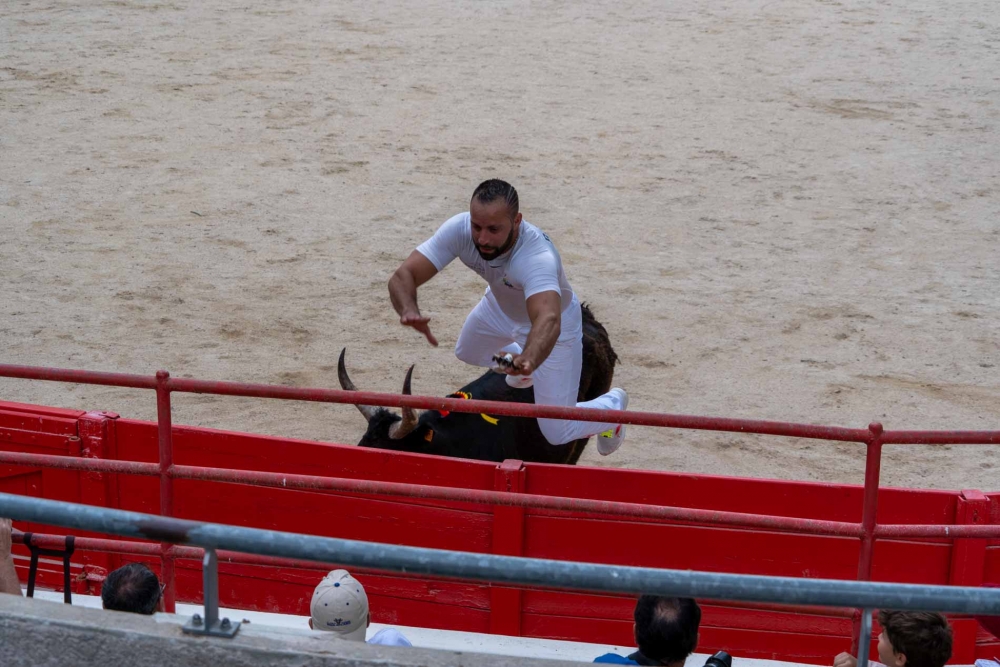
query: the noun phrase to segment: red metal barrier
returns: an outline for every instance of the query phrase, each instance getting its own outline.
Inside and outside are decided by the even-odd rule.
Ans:
[[[173,479],[193,479],[273,487],[331,490],[484,503],[493,505],[579,511],[675,521],[861,538],[857,579],[870,579],[875,540],[888,537],[1000,538],[1000,525],[877,525],[877,508],[882,445],[887,444],[1000,444],[1000,431],[883,431],[881,424],[873,423],[866,430],[793,423],[589,409],[310,388],[300,388],[171,378],[165,370],[154,377],[0,364],[0,377],[69,382],[156,390],[157,399],[159,463],[153,464],[0,452],[0,462],[58,468],[155,476],[160,478],[160,514],[173,515]],[[504,492],[389,483],[311,476],[173,465],[170,393],[182,392],[455,411],[509,416],[623,423],[635,425],[747,433],[862,443],[867,447],[862,524],[625,503]],[[200,551],[160,544],[154,551],[161,558],[167,610],[174,609],[174,558],[199,557]],[[93,549],[152,555],[151,546],[114,540],[93,540]],[[89,538],[76,542],[83,550]]]
[[[853,523],[683,508],[495,491],[315,476],[175,465],[170,468],[171,478],[211,481],[277,488],[341,491],[356,493],[480,503],[504,506],[597,513],[636,518],[667,520],[738,527],[771,529],[810,534],[852,537],[861,536],[860,526]],[[153,476],[160,474],[157,464],[75,459],[65,457],[0,451],[0,463]],[[995,531],[1000,538],[1000,524]]]

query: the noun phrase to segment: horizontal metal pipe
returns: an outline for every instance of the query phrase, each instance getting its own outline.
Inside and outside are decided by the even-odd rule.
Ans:
[[[160,545],[144,542],[87,538],[76,538],[75,543],[77,551],[90,551],[149,556],[158,558],[160,554]],[[245,565],[307,569],[315,569],[341,564],[339,563],[325,563],[321,564],[311,561],[241,553],[232,551],[220,550],[216,552],[220,563],[234,563]],[[721,606],[758,611],[765,611],[781,613],[793,613],[850,618],[854,609],[800,605],[784,605],[769,603],[746,603],[727,601]],[[32,537],[32,543],[45,548],[62,548],[65,543],[65,536],[34,533]],[[172,546],[169,553],[175,558],[200,561],[204,553],[203,549],[196,547]],[[23,544],[23,533],[15,530],[13,534],[13,543]]]
[[[152,376],[53,368],[0,364],[0,377],[76,383],[146,389],[154,389],[156,385],[156,378]]]
[[[89,551],[150,556],[159,558],[161,551],[160,545],[147,542],[78,537],[74,540],[74,550],[79,551]],[[47,534],[32,533],[32,544],[41,548],[56,549],[64,549],[66,536]],[[24,533],[16,530],[12,532],[12,543],[17,544],[23,544]]]
[[[880,524],[875,527],[874,535],[878,538],[915,538],[919,537],[932,538],[979,538],[983,539],[1000,538],[1000,524],[988,525],[973,525],[969,524],[955,525],[888,524]]]
[[[0,464],[31,466],[70,470],[78,470],[96,472],[119,473],[153,476],[159,475],[158,465],[154,463],[149,463],[86,458],[18,452],[10,452],[0,451]]]
[[[168,391],[352,404],[356,404],[490,414],[498,416],[531,417],[580,421],[622,423],[634,425],[759,434],[850,442],[867,442],[872,438],[869,430],[795,423],[709,417],[633,411],[600,410],[491,401],[468,400],[314,388],[287,387],[271,385],[170,378],[167,382]],[[152,389],[156,388],[156,377],[125,374],[0,364],[0,377],[32,379]],[[882,438],[883,444],[1000,444],[1000,431],[884,431]]]
[[[861,582],[712,573],[615,566],[457,552],[354,541],[182,520],[0,493],[0,516],[78,529],[219,549],[389,571],[565,589],[682,596],[710,600],[731,600],[843,607],[870,607],[1000,615],[1000,589]]]
[[[490,401],[312,388],[283,387],[270,385],[207,381],[170,378],[169,385],[171,391],[273,398],[319,402],[347,403],[391,407],[402,407],[472,413],[485,413],[498,416],[530,417],[693,429],[752,433],[844,441],[865,442],[871,437],[868,430],[777,422],[665,414],[648,412],[608,410]]]
[[[75,550],[143,556],[159,559],[162,553],[160,544],[142,541],[120,540],[80,537],[76,537],[74,543]],[[309,561],[241,553],[237,552],[220,550],[218,554],[220,562],[232,562],[241,564],[270,566],[275,567],[316,568],[321,566],[316,563]],[[41,548],[64,549],[66,536],[62,535],[32,533],[32,544]],[[205,549],[197,547],[175,546],[170,547],[170,555],[176,558],[201,561]],[[24,533],[15,529],[12,533],[12,543],[17,544],[24,544]]]
[[[830,440],[864,442],[870,437],[868,430],[791,423],[610,410],[600,410],[492,401],[468,400],[314,388],[303,388],[176,378],[169,378],[166,383],[168,391],[338,403],[482,413],[500,416],[531,417],[693,429],[751,433]],[[8,377],[156,389],[156,377],[52,368],[0,365],[0,377]]]
[[[718,525],[784,530],[821,535],[856,537],[860,534],[859,525],[851,523],[670,507],[492,491],[302,475],[182,466],[173,466],[176,478],[273,487],[324,490],[457,501],[553,510],[576,511],[655,519],[685,521]],[[35,466],[63,469],[156,476],[158,472],[157,464],[0,451],[0,464]],[[874,536],[882,538],[925,537],[942,538],[1000,538],[1000,525],[949,525],[881,524],[876,527]]]
[[[1000,444],[1000,431],[899,431],[885,431],[882,438],[883,444],[935,445],[956,444]]]
[[[471,489],[467,489],[411,484],[250,471],[228,470],[187,466],[173,466],[173,476],[178,479],[192,479],[285,488],[324,490],[468,502],[539,509],[594,513],[637,518],[680,521],[721,526],[772,529],[832,536],[857,537],[861,534],[860,524],[787,517],[609,501]]]
[[[855,523],[663,506],[485,490],[468,489],[341,478],[175,465],[172,469],[174,478],[269,487],[320,490],[465,502],[561,511],[584,512],[637,518],[667,520],[743,528],[758,528],[827,536],[858,537],[862,534],[860,524]],[[0,451],[0,464],[35,466],[75,470],[155,476],[159,474],[157,464]],[[954,525],[880,524],[874,530],[877,538],[927,537],[932,538],[1000,538],[1000,525]]]
[[[173,478],[281,488],[307,489],[454,501],[540,509],[594,513],[637,518],[680,521],[711,525],[769,529],[830,536],[855,537],[860,536],[860,525],[852,523],[686,508],[494,491],[291,474],[176,465],[171,468]],[[137,474],[151,476],[160,474],[156,464],[9,452],[0,452],[0,463],[102,472]]]

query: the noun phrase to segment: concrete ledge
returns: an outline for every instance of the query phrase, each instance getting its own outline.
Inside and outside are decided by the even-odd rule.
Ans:
[[[426,649],[374,646],[344,641],[309,631],[250,624],[242,626],[236,638],[230,640],[184,635],[181,630],[184,618],[160,613],[153,617],[85,608],[0,594],[0,648],[3,667],[62,667],[66,665],[103,667],[143,664],[183,667],[238,667],[242,666],[309,667],[464,667],[468,666],[495,667],[554,667],[578,665],[582,663]]]

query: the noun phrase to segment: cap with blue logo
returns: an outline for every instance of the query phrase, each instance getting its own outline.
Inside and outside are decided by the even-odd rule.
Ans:
[[[347,570],[339,569],[330,572],[315,588],[312,598],[310,608],[314,629],[335,632],[343,639],[365,642],[369,613],[369,606],[367,596],[362,585]]]

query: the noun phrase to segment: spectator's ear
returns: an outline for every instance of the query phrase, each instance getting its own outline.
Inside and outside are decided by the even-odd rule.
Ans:
[[[638,647],[638,643],[637,626],[634,622],[633,625],[633,637],[636,647]]]
[[[897,663],[897,667],[905,667],[907,662],[907,658],[905,654],[901,653],[894,653],[894,657]]]

